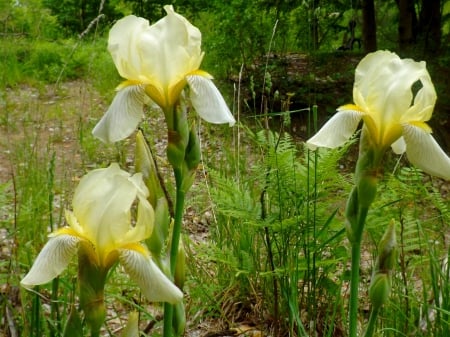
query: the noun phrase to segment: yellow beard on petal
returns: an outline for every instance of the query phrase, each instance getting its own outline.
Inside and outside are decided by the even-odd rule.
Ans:
[[[118,256],[119,258],[118,252],[117,250],[113,250],[106,255],[101,262],[102,266],[103,266],[107,269],[109,269],[112,265],[118,261]]]
[[[169,105],[163,91],[158,87],[154,85],[148,83],[145,87],[145,91],[148,96],[158,105],[163,109]]]
[[[149,255],[149,253],[145,246],[144,246],[139,243],[130,243],[119,247],[122,249],[132,250],[140,253],[143,255]]]
[[[176,83],[172,86],[168,88],[168,106],[173,106],[179,100],[181,93],[181,92],[188,82],[186,80],[184,76],[184,78]]]
[[[423,130],[428,133],[432,133],[432,129],[431,128],[427,123],[419,121],[414,121],[416,122],[409,122],[408,124],[421,128]]]

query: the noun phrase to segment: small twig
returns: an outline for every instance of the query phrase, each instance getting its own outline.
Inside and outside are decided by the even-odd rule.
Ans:
[[[13,315],[9,307],[9,305],[7,305],[6,308],[6,314],[8,323],[9,331],[11,337],[17,337],[19,336],[17,332]]]
[[[138,129],[142,132],[143,137],[148,146],[155,169],[157,177],[159,181],[160,186],[164,194],[168,204],[169,213],[172,218],[174,217],[174,205],[171,197],[168,191],[163,177],[161,173],[159,168],[158,163],[155,158],[153,151],[143,129],[139,127]]]
[[[158,322],[162,321],[163,317],[162,315],[157,315],[154,319],[150,320],[146,327],[145,327],[143,331],[145,335],[149,334],[149,333]]]

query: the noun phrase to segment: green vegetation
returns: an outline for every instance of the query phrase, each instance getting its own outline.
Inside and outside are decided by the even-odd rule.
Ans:
[[[345,234],[345,203],[352,187],[357,151],[357,138],[336,150],[310,152],[303,143],[340,105],[351,102],[354,68],[363,55],[363,49],[340,51],[351,19],[357,19],[356,37],[362,37],[361,6],[355,1],[185,1],[176,1],[173,5],[202,31],[205,59],[201,67],[212,74],[240,122],[234,127],[199,124],[202,147],[202,161],[195,182],[186,199],[187,208],[183,240],[187,256],[188,275],[185,286],[188,336],[201,334],[263,336],[347,336],[350,245]],[[133,12],[154,21],[161,16],[162,1],[87,1],[81,13],[79,1],[26,0],[0,2],[0,286],[0,336],[61,336],[64,326],[77,307],[75,264],[52,283],[27,291],[19,283],[46,242],[49,232],[65,224],[64,209],[70,209],[74,187],[86,172],[118,161],[121,167],[133,171],[134,139],[106,146],[93,138],[91,131],[114,97],[114,90],[121,80],[106,49],[107,33],[114,20]],[[360,316],[361,326],[369,319],[368,289],[379,242],[392,218],[396,222],[398,254],[389,301],[380,311],[375,336],[450,336],[450,269],[448,264],[450,211],[450,184],[412,168],[406,159],[393,155],[386,161],[385,174],[378,186],[378,195],[368,214],[362,247]],[[375,1],[378,24],[378,48],[398,50],[401,55],[426,60],[439,97],[431,125],[439,142],[448,154],[450,147],[448,128],[450,105],[448,94],[449,1],[441,0],[441,21],[440,52],[426,53],[426,39],[422,36],[399,51],[397,1]],[[142,336],[160,336],[162,331],[161,306],[149,304],[118,266],[109,276],[107,291],[107,317],[102,336],[119,336],[132,310],[139,311]],[[163,171],[168,168],[163,140],[166,136],[160,111],[150,111],[140,127],[155,137],[149,140]],[[425,1],[411,1],[417,10]],[[166,188],[173,190],[174,181],[168,180]]]

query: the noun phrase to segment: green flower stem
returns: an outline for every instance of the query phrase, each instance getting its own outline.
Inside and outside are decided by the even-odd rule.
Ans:
[[[175,273],[177,256],[178,252],[180,238],[181,234],[182,222],[184,210],[185,196],[185,192],[182,185],[183,185],[184,175],[181,169],[174,168],[175,179],[176,183],[176,199],[174,219],[170,249],[170,276],[173,281]],[[164,337],[172,337],[173,328],[172,324],[173,318],[173,314],[174,306],[168,303],[164,303]]]
[[[358,308],[359,292],[359,281],[360,265],[361,247],[362,235],[368,211],[368,208],[364,207],[358,207],[357,225],[353,234],[352,246],[350,290],[349,315],[349,337],[357,337]]]
[[[172,327],[173,313],[173,305],[169,303],[164,303],[164,313],[163,332],[163,337],[172,337],[172,333],[173,331]]]
[[[357,335],[358,306],[359,274],[360,257],[360,253],[361,241],[352,243],[352,253],[351,268],[350,291],[349,314],[349,337],[356,337]]]
[[[375,330],[376,323],[379,311],[379,309],[377,308],[372,308],[367,328],[365,332],[364,337],[372,337]]]

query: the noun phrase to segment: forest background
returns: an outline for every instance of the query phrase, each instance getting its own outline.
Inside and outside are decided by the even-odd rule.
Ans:
[[[340,105],[352,102],[353,70],[366,53],[385,48],[416,60],[425,60],[439,98],[430,125],[443,150],[450,153],[450,99],[449,93],[450,0],[297,0],[260,1],[174,0],[174,8],[200,29],[205,57],[201,67],[212,74],[239,122],[239,128],[201,125],[203,154],[202,167],[188,203],[185,236],[188,265],[187,296],[188,336],[210,336],[246,334],[345,336],[349,252],[342,224],[345,197],[350,190],[357,151],[355,141],[338,150],[313,155],[302,144]],[[19,288],[19,282],[46,241],[49,232],[63,223],[63,210],[70,207],[72,191],[82,175],[92,168],[104,167],[113,160],[132,170],[133,143],[129,141],[104,148],[89,134],[110,103],[120,78],[106,49],[108,31],[116,20],[131,13],[146,18],[152,23],[161,18],[166,1],[0,0],[0,247],[0,336],[59,336],[74,298],[73,272],[34,294]],[[378,328],[382,336],[448,336],[450,332],[450,288],[448,263],[450,208],[448,184],[411,168],[406,159],[393,156],[388,161],[379,199],[371,212],[363,255],[361,312],[363,320],[368,310],[367,288],[377,244],[390,218],[398,222],[400,254],[391,299],[382,312]],[[148,305],[125,277],[117,277],[110,287],[109,317],[104,335],[115,335],[123,325],[127,312],[134,309],[141,313],[142,329],[147,335],[158,335],[159,311]],[[161,119],[154,113],[141,125],[156,136],[150,141],[160,156],[164,157],[164,132],[159,134]],[[120,291],[125,283],[131,290]]]

